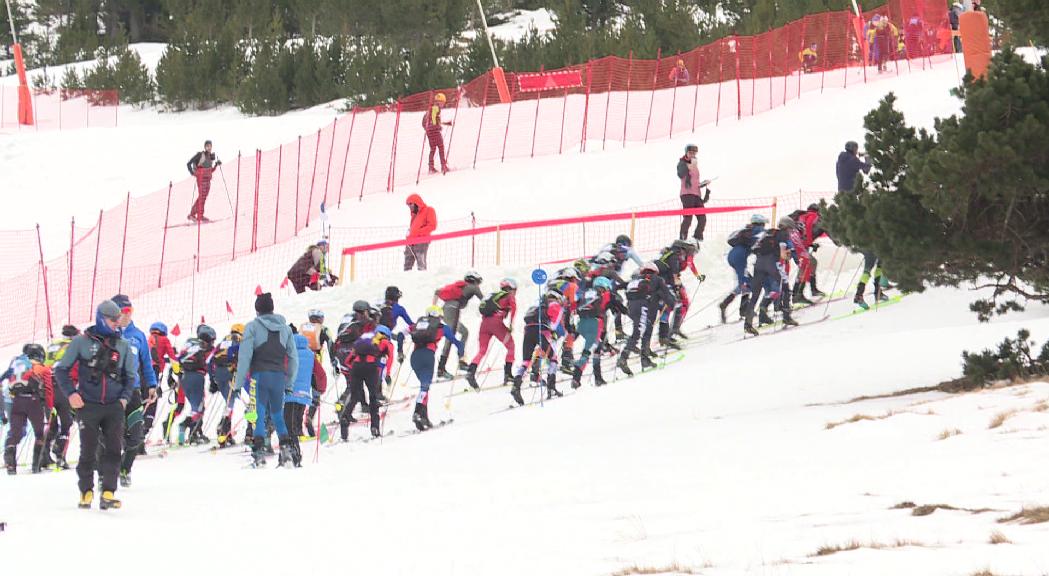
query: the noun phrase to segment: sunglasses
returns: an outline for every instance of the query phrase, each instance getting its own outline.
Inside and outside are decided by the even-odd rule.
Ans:
[[[125,306],[120,309],[122,315],[131,315],[133,312],[133,307],[129,306]]]

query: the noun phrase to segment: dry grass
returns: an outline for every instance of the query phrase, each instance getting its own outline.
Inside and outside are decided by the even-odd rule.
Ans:
[[[939,434],[938,439],[942,441],[954,436],[962,434],[961,430],[957,428],[949,428],[944,430]]]
[[[857,540],[852,540],[846,543],[839,545],[823,545],[814,553],[809,557],[817,557],[828,556],[840,552],[850,551],[865,548],[877,550],[907,547],[925,547],[923,543],[911,540],[902,539],[898,539],[889,543],[874,542],[862,543]]]
[[[974,514],[978,514],[992,511],[991,509],[985,508],[978,509],[960,508],[945,504],[918,505],[910,501],[903,501],[889,508],[894,510],[905,509],[910,509],[913,516],[927,516],[932,514],[938,509],[957,511],[964,511]]]
[[[1049,507],[1042,506],[1040,507],[1024,507],[1020,512],[998,520],[999,523],[1018,522],[1025,525],[1049,522]]]
[[[997,576],[988,569],[984,569],[979,571],[978,571],[971,574],[970,576]]]
[[[989,543],[994,545],[1003,544],[1009,544],[1013,543],[1001,532],[996,530],[991,533],[989,540]]]
[[[690,575],[701,574],[695,568],[681,565],[676,562],[662,567],[646,566],[633,566],[613,572],[610,576],[656,575],[665,574],[686,574]],[[703,567],[710,567],[709,564]]]
[[[999,427],[1003,425],[1005,421],[1017,413],[1017,410],[1011,409],[999,413],[993,418],[988,427],[990,429],[994,429]]]
[[[1049,400],[1041,400],[1032,407],[1031,411],[1036,413],[1041,412],[1046,412],[1049,408]]]
[[[886,419],[896,414],[894,411],[889,411],[884,414],[879,416],[872,416],[864,414],[856,414],[849,418],[841,421],[833,422],[829,422],[825,425],[825,429],[829,430],[845,424],[854,423],[864,421],[873,421]]]

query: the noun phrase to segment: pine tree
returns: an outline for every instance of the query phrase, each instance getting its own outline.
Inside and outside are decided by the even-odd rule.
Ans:
[[[986,0],[984,3],[989,14],[994,17],[1002,19],[1013,34],[1016,45],[1025,45],[1030,40],[1042,47],[1049,45],[1049,3],[1042,0]]]

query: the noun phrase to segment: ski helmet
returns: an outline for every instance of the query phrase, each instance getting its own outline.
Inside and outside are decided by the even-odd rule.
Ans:
[[[600,276],[594,279],[593,284],[594,288],[607,290],[608,291],[612,291],[612,283],[610,279],[604,276]]]
[[[214,329],[206,324],[202,324],[197,327],[196,334],[198,338],[209,343],[214,341],[216,339],[217,335]]]
[[[755,213],[751,215],[750,222],[753,225],[763,225],[767,224],[768,220],[764,215]]]
[[[236,323],[231,325],[230,332],[234,334],[243,335],[244,330],[245,328],[244,324],[240,323]]]
[[[482,282],[482,276],[478,272],[473,270],[470,270],[465,273],[464,278],[466,282],[478,284]]]
[[[22,352],[28,359],[43,363],[45,361],[46,355],[44,349],[41,345],[34,343],[29,343],[23,346]]]
[[[396,286],[388,286],[385,291],[385,299],[393,301],[399,300],[403,295],[400,289]]]
[[[691,144],[691,143],[685,146],[685,153],[690,152],[697,152],[698,154],[698,146],[695,144]]]
[[[576,260],[573,264],[573,268],[574,268],[581,278],[588,274],[590,270],[590,264],[586,260],[581,258]]]
[[[683,240],[674,240],[671,245],[671,249],[679,250],[688,252],[694,248],[690,242]]]
[[[632,240],[628,235],[622,234],[616,237],[615,244],[620,246],[631,247],[632,245]]]
[[[318,322],[323,323],[325,316],[324,311],[317,309],[312,309],[308,311],[307,316],[310,322]]]
[[[795,223],[793,219],[788,216],[782,216],[778,221],[776,226],[780,229],[789,229],[794,227]]]
[[[580,276],[576,269],[572,267],[562,268],[558,273],[557,278],[559,279],[574,280],[578,280]]]
[[[376,334],[380,334],[384,336],[384,337],[388,339],[392,339],[392,332],[387,326],[383,325],[378,325],[375,330]]]
[[[434,96],[435,101],[444,104],[447,100],[447,98],[445,94],[439,92]]]
[[[601,252],[594,257],[593,260],[594,263],[600,265],[606,265],[610,264],[614,262],[614,257],[611,253],[607,252]]]
[[[322,239],[316,242],[316,246],[320,247],[329,245],[329,243],[327,239],[322,238]]]
[[[701,244],[700,240],[694,238],[688,241],[691,246],[692,253],[698,253],[701,248]]]
[[[358,300],[353,303],[352,308],[353,312],[360,313],[364,313],[368,312],[370,308],[370,304],[366,301],[362,300]]]
[[[657,265],[653,262],[650,262],[643,264],[639,271],[643,274],[651,275],[652,274],[658,274],[659,270]]]
[[[432,305],[426,309],[426,315],[433,318],[439,318],[443,317],[443,310],[440,306]]]
[[[854,154],[858,152],[858,143],[854,141],[848,141],[845,145],[845,150],[850,153]]]
[[[154,322],[149,329],[150,332],[156,332],[162,335],[168,335],[168,329],[166,325],[162,322]]]
[[[505,290],[517,290],[518,286],[515,280],[511,278],[504,278],[500,283],[500,289]]]
[[[564,296],[560,293],[556,291],[550,290],[545,293],[545,298],[553,300],[559,303],[564,303]]]
[[[807,208],[808,211],[813,212],[818,212],[820,208],[820,204],[816,203],[811,203]]]

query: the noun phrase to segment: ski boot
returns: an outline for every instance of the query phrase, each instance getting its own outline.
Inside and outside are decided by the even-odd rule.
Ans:
[[[652,351],[647,349],[642,351],[640,355],[641,364],[642,370],[646,370],[657,367],[655,363],[652,359]]]
[[[739,315],[739,320],[744,320],[746,317],[746,311],[750,302],[752,296],[748,293],[742,295],[740,300]]]
[[[302,468],[302,457],[301,448],[298,442],[292,437],[292,444],[290,447],[291,455],[292,459],[292,463],[295,468]]]
[[[462,372],[468,369],[469,365],[464,359],[460,358],[458,361],[458,372]]]
[[[264,446],[265,440],[263,437],[257,436],[252,439],[252,467],[257,468],[265,467],[266,463]]]
[[[80,498],[78,502],[78,509],[90,509],[92,505],[93,501],[94,495],[92,490],[88,490],[81,493]]]
[[[57,469],[66,470],[70,468],[64,456],[68,443],[68,437],[64,436],[59,436],[56,440],[52,448],[52,454],[54,461],[54,465]]]
[[[187,433],[191,426],[189,419],[186,419],[179,423],[178,433],[177,438],[177,442],[178,446],[185,446],[187,438]]]
[[[210,439],[203,434],[203,421],[202,419],[195,422],[192,428],[190,438],[190,443],[197,445],[206,445],[210,443]]]
[[[874,295],[875,301],[879,303],[888,301],[891,298],[884,294],[884,282],[879,278],[874,281]]]
[[[446,164],[442,164],[441,171],[442,175],[447,174],[450,170],[449,166],[445,163]]]
[[[812,305],[813,301],[810,300],[803,295],[804,286],[801,282],[797,282],[793,289],[792,297],[794,302],[804,305]]]
[[[428,168],[428,175],[434,175],[438,174],[438,172],[434,166],[430,165]]]
[[[293,466],[292,447],[293,442],[290,436],[279,437],[279,451],[277,467],[289,467]]]
[[[673,330],[671,335],[672,339],[674,337],[680,338],[684,340],[688,340],[690,338],[681,330],[680,325]]]
[[[451,380],[454,376],[446,370],[447,360],[448,362],[448,356],[443,353],[439,360],[437,370],[437,378],[447,380]]]
[[[729,305],[733,302],[736,296],[734,293],[730,293],[719,305],[720,319],[722,324],[727,324],[727,309]]]
[[[556,388],[556,374],[549,374],[547,378],[547,399],[549,400],[555,397],[561,398],[564,394]]]
[[[121,487],[125,488],[129,488],[132,484],[130,476],[128,470],[121,469],[119,473],[119,483]]]
[[[814,269],[811,276],[810,275],[809,284],[810,292],[813,298],[820,298],[826,295],[817,288],[816,274]]]
[[[660,345],[666,348],[677,350],[681,350],[681,346],[674,340],[668,337],[669,338],[663,338],[658,341]]]
[[[560,369],[564,374],[571,375],[573,372],[573,367],[574,359],[572,351],[570,347],[566,346],[562,351]]]
[[[578,366],[573,367],[571,387],[574,389],[581,387],[582,367]]]
[[[857,285],[857,287],[853,302],[860,308],[864,310],[868,310],[869,306],[864,299],[865,283],[861,281]]]
[[[416,403],[412,419],[412,420],[418,431],[424,431],[432,426],[428,418],[427,407],[424,403]]]
[[[376,422],[371,425],[370,430],[371,436],[374,438],[379,438],[382,434],[380,427],[378,422]]]
[[[480,387],[476,379],[477,364],[472,363],[467,366],[466,371],[465,377],[471,388],[472,388],[476,391],[480,391]]]
[[[102,492],[100,500],[100,510],[119,509],[123,506],[120,500],[116,499],[113,492],[107,490]]]
[[[510,393],[514,401],[519,405],[523,406],[525,403],[523,397],[521,393],[522,377],[518,376],[513,379],[513,385]]]
[[[597,359],[593,364],[594,386],[603,386],[607,384],[603,377],[600,362]]]
[[[748,334],[752,336],[758,336],[759,334],[758,330],[754,327],[750,318],[746,318],[744,324],[744,330],[745,334]]]
[[[789,313],[785,313],[782,318],[783,324],[786,327],[795,327],[799,325],[798,322],[793,319]]]
[[[759,327],[761,326],[773,324],[775,322],[772,318],[768,313],[766,305],[763,305],[760,310],[759,315],[758,323]]]
[[[34,447],[32,455],[31,473],[36,474],[40,473],[43,469],[42,465],[43,459],[43,443],[38,444],[34,444]]]
[[[514,379],[512,372],[512,362],[504,362],[504,377],[503,384],[504,386],[513,383]]]
[[[624,352],[624,354],[620,356],[615,367],[620,370],[629,377],[632,377],[634,374],[629,367],[627,363],[628,358],[628,354]]]

